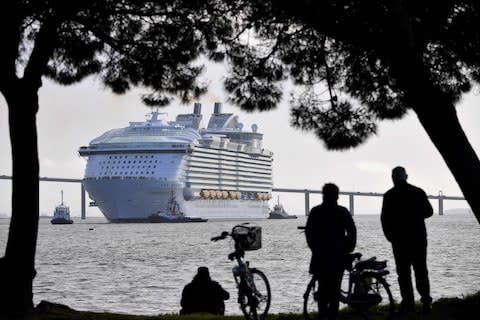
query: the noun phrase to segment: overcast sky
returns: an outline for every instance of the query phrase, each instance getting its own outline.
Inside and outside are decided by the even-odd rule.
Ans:
[[[294,129],[289,126],[289,107],[287,101],[283,102],[275,110],[261,113],[246,113],[228,104],[220,82],[223,75],[223,68],[213,66],[204,76],[210,83],[210,92],[200,99],[205,126],[216,102],[224,102],[223,112],[233,112],[239,115],[245,129],[250,130],[252,124],[257,124],[260,132],[264,134],[264,147],[274,152],[274,188],[320,189],[325,182],[334,182],[344,191],[383,192],[391,187],[390,171],[394,166],[403,165],[409,175],[409,182],[421,187],[429,194],[437,194],[441,189],[445,195],[461,195],[459,188],[444,162],[424,131],[413,111],[401,120],[380,122],[377,134],[359,147],[343,152],[327,151],[321,142],[313,134]],[[110,129],[128,126],[128,121],[143,121],[150,109],[144,106],[140,100],[141,90],[134,90],[120,96],[113,94],[93,77],[73,86],[63,87],[46,80],[39,93],[40,110],[37,118],[40,166],[40,176],[52,177],[82,178],[86,162],[78,154],[78,148],[88,144],[91,140]],[[80,216],[80,186],[75,184],[40,182],[40,213],[51,215],[55,206],[60,200],[60,190],[64,190],[64,200],[71,208],[72,216]],[[476,152],[480,155],[480,95],[472,93],[463,98],[457,108],[460,121]],[[11,163],[6,102],[0,97],[0,175],[11,175]],[[381,198],[358,198],[354,199],[356,213],[380,213]],[[280,194],[280,201],[291,214],[303,214],[303,195]],[[0,180],[0,214],[9,215],[11,210],[10,201],[11,193],[10,180]],[[174,104],[161,110],[168,113],[168,118],[173,120],[178,113],[190,113],[193,109],[193,103],[189,106]],[[446,201],[445,209],[468,206],[465,201]],[[97,208],[87,208],[87,216],[101,215]],[[311,205],[320,202],[320,196],[312,196]],[[348,207],[348,199],[341,197],[340,203]],[[435,211],[438,203],[433,202]]]

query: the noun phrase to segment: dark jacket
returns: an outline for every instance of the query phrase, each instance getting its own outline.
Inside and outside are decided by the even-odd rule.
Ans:
[[[323,203],[313,208],[310,212],[307,222],[305,231],[307,243],[312,251],[312,257],[310,267],[310,273],[314,274],[325,271],[344,267],[345,255],[354,250],[356,243],[356,228],[352,216],[346,208],[335,204],[327,204]]]
[[[386,238],[394,245],[406,245],[415,244],[423,242],[426,243],[427,236],[426,235],[425,219],[433,215],[433,209],[428,199],[426,194],[422,189],[407,183],[402,184],[394,186],[384,194],[381,216],[382,227]]]
[[[229,300],[229,293],[221,287],[219,283],[210,279],[204,279],[196,277],[190,283],[185,286],[182,293],[181,305],[182,307],[180,314],[186,314],[203,312],[207,313],[218,314],[224,315],[225,307],[224,300]]]

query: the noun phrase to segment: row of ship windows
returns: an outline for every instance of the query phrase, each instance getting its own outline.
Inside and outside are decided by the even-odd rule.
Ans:
[[[121,164],[121,163],[125,164],[129,163],[127,164],[133,163],[133,164],[137,163],[134,159],[133,161],[129,160],[128,163],[125,159],[124,161],[101,161],[100,164]],[[143,160],[143,162],[140,160],[138,163],[157,163],[159,161],[157,160],[149,160],[148,162],[145,160]],[[162,163],[162,161],[159,162]]]
[[[201,153],[193,153],[190,157],[197,158],[217,159],[221,158],[222,159],[234,161],[254,162],[259,163],[257,162],[266,163],[271,163],[273,159],[261,159],[249,157],[232,156],[228,155],[203,154]]]
[[[130,166],[126,165],[128,166],[101,166],[102,171],[104,169],[130,169]],[[156,168],[156,165],[150,166],[149,164],[148,166],[144,165],[142,166],[131,166],[132,169],[136,168],[138,169],[143,168],[141,169],[150,168]]]
[[[252,163],[243,162],[239,161],[237,162],[225,160],[224,159],[220,160],[208,160],[190,159],[189,162],[192,165],[209,165],[213,166],[218,165],[225,165],[239,167],[247,167],[260,168],[267,169],[272,167],[271,163],[267,165],[266,164]]]
[[[187,173],[193,176],[216,176],[220,174],[232,175],[239,176],[253,176],[251,175],[258,176],[256,175],[267,177],[272,175],[272,170],[266,170],[251,168],[238,168],[234,169],[226,168],[212,168],[214,169],[208,168],[207,170],[201,171],[201,169],[195,168],[188,168],[187,166],[186,171]]]
[[[188,176],[196,178],[207,177],[215,177],[221,175],[241,177],[256,177],[267,178],[272,176],[272,172],[263,172],[252,170],[218,170],[214,172],[210,171],[211,172],[204,172],[192,171],[187,168],[185,172]]]
[[[222,176],[218,177],[204,178],[186,177],[187,181],[189,181],[193,183],[199,182],[203,182],[207,183],[213,181],[217,181],[232,182],[253,183],[268,184],[272,183],[272,179],[270,178],[257,178],[255,179],[254,177],[250,178],[235,177],[229,176]]]
[[[273,161],[270,159],[260,159],[249,157],[232,156],[228,155],[218,154],[209,154],[197,153],[193,153],[189,155],[194,158],[198,158],[221,159],[226,159],[234,161],[241,161],[262,162],[269,163]]]
[[[153,178],[152,177],[144,175],[143,176],[125,175],[120,176],[120,175],[106,175],[102,176],[86,178],[88,180],[98,179],[105,180],[119,179],[124,180],[133,179],[131,180],[145,179],[154,179]],[[154,180],[167,181],[169,180],[165,177],[155,177]]]
[[[215,159],[219,156],[225,156],[224,160],[225,159],[237,161],[243,159],[248,160],[270,162],[272,161],[271,158],[263,159],[259,160],[254,158],[253,160],[251,157],[244,157],[237,155],[239,154],[233,155],[226,155],[214,153],[213,154],[205,153],[202,154],[201,152],[199,153],[194,153],[193,156],[196,156],[206,158],[212,158],[213,155],[214,159]],[[132,156],[134,155],[127,156],[129,155],[123,155],[115,156],[111,155],[113,156],[109,156],[109,159],[154,159],[154,155],[138,155]]]
[[[244,152],[240,152],[226,149],[219,149],[215,148],[215,149],[201,147],[197,147],[192,151],[195,153],[211,154],[215,155],[219,154],[224,155],[235,156],[239,156],[252,158],[255,157],[252,155]],[[264,155],[260,155],[260,157],[265,158],[271,158],[271,157]],[[259,156],[255,156],[256,157],[258,157]]]
[[[100,176],[115,176],[124,175],[122,176],[129,175],[139,175],[137,174],[144,175],[152,175],[156,173],[153,171],[129,171],[131,172],[126,171],[122,172],[124,171],[117,172],[117,171],[114,172],[110,171],[106,171],[104,172],[100,172]]]
[[[196,159],[194,159],[189,161],[190,166],[225,166],[236,167],[251,168],[255,168],[264,169],[266,170],[272,167],[271,165],[258,164],[254,163],[237,162],[221,160],[222,161],[200,161]]]
[[[146,158],[144,159],[150,158],[154,158],[154,156],[152,155],[139,155],[131,156],[123,155],[125,156],[119,155],[121,156],[109,156],[109,159],[120,159],[125,158],[123,159],[132,158],[136,158],[134,159],[141,158]]]

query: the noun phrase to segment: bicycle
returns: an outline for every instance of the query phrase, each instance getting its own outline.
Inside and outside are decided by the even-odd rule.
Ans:
[[[248,261],[244,259],[245,251],[253,250],[257,250],[261,248],[261,227],[257,226],[250,226],[247,223],[234,226],[230,232],[225,231],[219,236],[211,238],[212,241],[218,241],[230,237],[234,240],[235,250],[227,256],[230,261],[236,260],[238,265],[233,267],[232,271],[236,285],[238,289],[238,301],[241,310],[247,320],[264,320],[268,312],[271,301],[271,292],[269,283],[267,278],[263,272],[255,268],[251,268]]]
[[[390,272],[386,269],[387,261],[377,261],[375,256],[365,260],[360,260],[362,253],[352,253],[347,256],[348,286],[342,285],[340,293],[340,302],[349,306],[353,309],[361,312],[365,319],[368,319],[367,311],[372,307],[381,304],[386,298],[387,306],[387,319],[392,318],[394,311],[394,301],[386,277]],[[309,320],[314,319],[314,310],[318,310],[318,301],[317,303],[318,290],[317,278],[313,276],[308,285],[304,295],[304,301],[303,312],[305,320]]]

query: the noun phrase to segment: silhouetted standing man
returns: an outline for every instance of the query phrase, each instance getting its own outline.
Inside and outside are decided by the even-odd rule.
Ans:
[[[420,295],[424,314],[430,311],[432,299],[430,295],[430,289],[427,265],[427,240],[425,219],[433,215],[433,209],[424,191],[419,188],[407,183],[407,173],[403,167],[397,167],[392,170],[392,178],[394,186],[384,194],[381,216],[382,227],[387,240],[391,242],[394,256],[402,300],[399,312],[406,313],[414,310],[414,295],[411,274],[411,266],[414,269],[417,289]]]
[[[308,218],[305,231],[307,243],[312,252],[312,256],[310,266],[310,273],[314,274],[318,280],[319,289],[318,294],[319,318],[335,319],[338,313],[340,288],[345,266],[345,259],[346,255],[354,250],[356,243],[356,228],[352,216],[346,208],[337,204],[339,193],[338,187],[335,184],[329,183],[324,185],[322,190],[323,198],[323,202],[311,210]]]
[[[189,314],[202,312],[223,315],[225,310],[224,300],[229,300],[229,293],[221,287],[221,285],[217,282],[212,280],[207,267],[199,267],[197,273],[192,281],[184,287],[182,294],[181,303],[182,308],[179,314]]]

